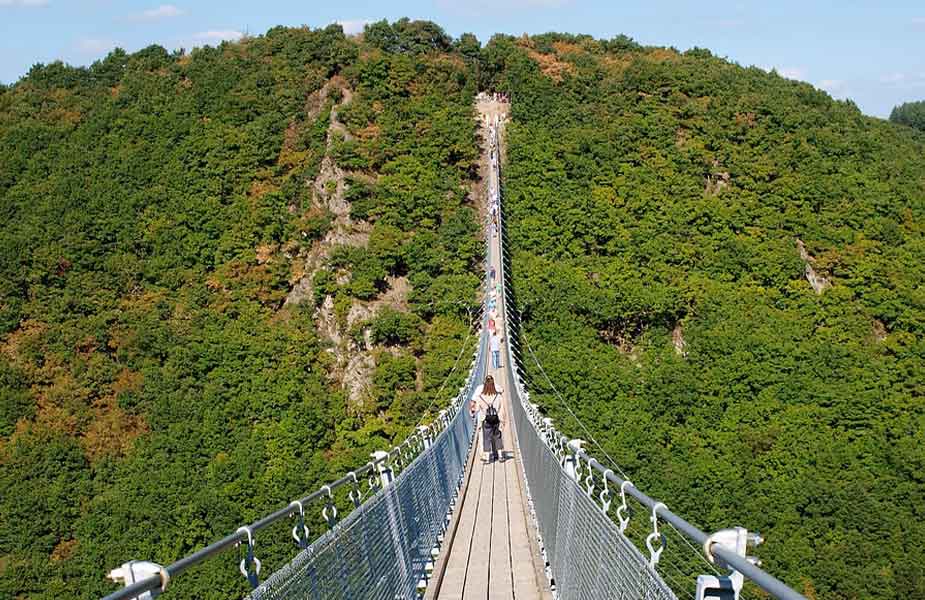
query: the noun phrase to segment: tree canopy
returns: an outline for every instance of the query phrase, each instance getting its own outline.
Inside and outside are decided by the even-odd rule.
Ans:
[[[925,131],[925,101],[918,101],[904,103],[893,108],[890,115],[889,120],[892,122],[912,127],[921,131]]]

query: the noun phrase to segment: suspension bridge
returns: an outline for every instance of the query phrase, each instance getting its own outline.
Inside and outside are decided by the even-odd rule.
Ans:
[[[397,447],[374,453],[366,465],[197,551],[167,566],[147,561],[128,561],[109,573],[125,586],[103,600],[148,599],[170,591],[171,581],[202,562],[237,546],[243,554],[238,569],[252,587],[249,600],[292,598],[318,600],[402,599],[447,600],[657,599],[745,599],[752,586],[782,600],[806,598],[760,568],[760,561],[746,554],[763,540],[740,526],[707,534],[632,484],[601,449],[596,457],[583,440],[567,437],[531,402],[522,367],[523,351],[533,352],[520,335],[519,316],[512,290],[500,174],[505,108],[493,98],[481,96],[477,102],[485,141],[485,271],[481,332],[465,384],[430,425],[423,425]],[[503,397],[502,460],[485,462],[470,403],[478,387],[489,373],[499,385]],[[290,532],[296,547],[291,562],[263,578],[256,538],[261,531],[281,522],[295,523]],[[668,531],[680,539],[687,558],[705,572],[697,575],[662,557]],[[502,344],[499,364],[489,360],[489,320],[493,316]],[[327,531],[310,540],[308,508],[319,506]],[[346,491],[352,511],[339,514],[333,497]]]

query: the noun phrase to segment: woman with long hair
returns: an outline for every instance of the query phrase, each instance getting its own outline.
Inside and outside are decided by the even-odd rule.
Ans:
[[[496,386],[492,375],[487,375],[483,384],[475,389],[470,406],[470,413],[476,417],[478,426],[482,428],[482,441],[483,461],[487,463],[500,458],[503,462],[503,444],[501,431],[504,420],[504,414],[502,398],[502,390]]]

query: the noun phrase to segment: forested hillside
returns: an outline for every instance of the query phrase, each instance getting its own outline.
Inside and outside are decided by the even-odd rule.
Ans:
[[[473,62],[434,24],[403,21],[373,26],[367,42],[346,38],[338,25],[319,30],[276,28],[259,37],[185,53],[151,47],[131,55],[117,51],[86,69],[54,64],[37,67],[0,97],[0,598],[97,598],[114,587],[103,575],[127,559],[150,559],[167,564],[367,461],[369,452],[401,440],[432,403],[460,354],[466,356],[444,389],[458,388],[474,344],[469,332],[482,248],[469,190],[476,173],[477,143],[472,99],[477,90]],[[241,597],[247,588],[233,551],[172,584],[171,595],[188,598]],[[284,527],[260,540],[264,574],[295,554]]]
[[[512,94],[504,184],[515,284],[528,342],[566,400],[637,485],[708,531],[742,523],[769,539],[758,551],[769,571],[817,599],[925,597],[925,236],[925,133],[871,118],[807,85],[714,58],[709,52],[643,48],[623,36],[605,41],[573,36],[495,37],[483,48],[470,34],[453,41],[433,23],[404,21],[368,25],[362,37],[346,38],[339,27],[276,29],[236,43],[172,54],[157,46],[132,54],[117,51],[87,69],[41,64],[0,94],[0,598],[96,598],[111,589],[104,572],[131,558],[171,562],[340,474],[403,437],[445,389],[457,389],[474,340],[470,335],[482,248],[470,189],[476,183],[478,143],[472,100],[479,88]],[[247,588],[232,551],[171,584],[177,598],[240,597]],[[565,432],[582,435],[528,354],[526,368],[537,400]],[[293,547],[283,530],[259,540],[265,574],[293,555]]]
[[[925,598],[925,258],[925,134],[861,115],[851,103],[837,102],[811,86],[714,58],[709,52],[640,47],[629,40],[547,35],[528,38],[497,37],[483,50],[483,76],[488,86],[510,91],[513,99],[504,182],[515,289],[525,324],[524,336],[566,401],[636,484],[709,531],[741,523],[768,538],[758,552],[768,570],[813,598]],[[525,352],[533,396],[572,436],[586,437]]]

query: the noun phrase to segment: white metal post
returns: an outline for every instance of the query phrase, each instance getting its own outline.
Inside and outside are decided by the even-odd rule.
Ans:
[[[392,481],[392,471],[386,466],[385,461],[389,455],[387,452],[379,450],[374,452],[369,455],[374,459],[378,471],[382,488],[386,488]]]

